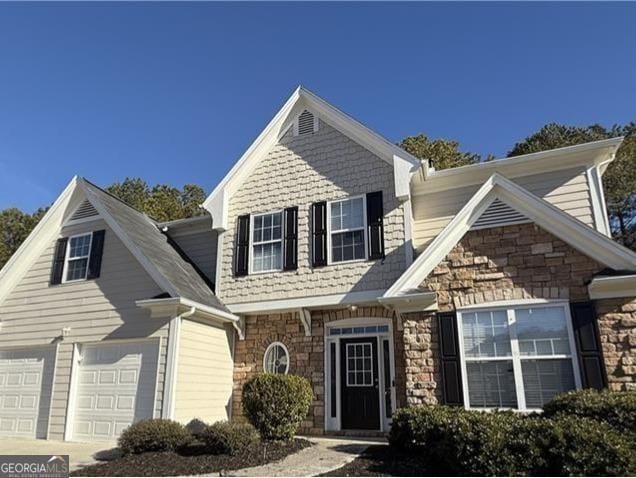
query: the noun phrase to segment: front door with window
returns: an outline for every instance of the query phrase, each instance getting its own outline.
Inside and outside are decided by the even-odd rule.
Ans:
[[[360,338],[342,339],[340,343],[341,351],[341,417],[343,429],[357,429],[376,430],[380,429],[378,358],[378,344],[376,336]]]

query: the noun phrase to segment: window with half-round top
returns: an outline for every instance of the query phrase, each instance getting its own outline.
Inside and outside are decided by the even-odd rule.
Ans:
[[[280,342],[274,342],[269,345],[265,352],[263,362],[263,368],[266,373],[281,374],[287,374],[289,367],[289,354],[285,345]]]

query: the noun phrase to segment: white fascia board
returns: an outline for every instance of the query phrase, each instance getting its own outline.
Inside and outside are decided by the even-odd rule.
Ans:
[[[278,112],[266,126],[256,139],[249,147],[210,194],[203,203],[202,206],[210,212],[213,222],[213,228],[220,231],[226,230],[227,226],[227,194],[226,190],[230,184],[249,163],[254,158],[262,157],[278,138],[279,131],[278,130],[287,118],[290,112],[300,97],[300,87],[298,87]]]
[[[76,197],[78,181],[78,177],[74,176],[43,217],[0,271],[0,305],[42,253],[58,235],[66,212],[72,204],[73,200],[78,201]]]
[[[611,238],[611,232],[604,198],[602,181],[598,165],[587,168],[586,175],[590,191],[593,217],[595,226],[598,231]]]
[[[336,307],[357,304],[367,304],[376,303],[379,298],[383,296],[386,290],[372,290],[370,291],[353,292],[312,297],[304,297],[292,299],[287,299],[231,304],[226,304],[226,306],[231,312],[242,315],[259,313],[274,312],[304,308]]]
[[[533,153],[507,158],[498,159],[487,162],[430,172],[428,176],[416,175],[413,182],[413,189],[412,194],[423,194],[477,184],[496,172],[511,178],[578,167],[585,168],[598,165],[606,165],[614,159],[616,152],[622,143],[624,138],[618,137],[609,139]]]
[[[79,177],[78,183],[87,198],[99,213],[110,228],[124,244],[160,288],[172,296],[178,296],[177,290],[156,267],[139,249],[130,239],[125,230],[115,221],[96,195],[94,195],[90,189],[86,187],[83,180]]]
[[[437,310],[437,294],[434,292],[419,292],[393,297],[383,297],[378,300],[382,305],[393,308],[402,313],[420,311],[432,311]]]
[[[496,172],[486,182],[416,260],[386,293],[384,297],[393,297],[403,295],[415,290],[452,249],[493,201],[499,199],[517,210],[541,227],[588,256],[609,267],[619,270],[628,267],[636,268],[636,254],[544,200],[536,196]]]
[[[134,303],[139,307],[151,310],[153,317],[162,317],[182,314],[195,308],[192,315],[215,319],[224,322],[233,323],[239,321],[239,317],[231,313],[181,297],[172,297],[168,298],[139,300]]]
[[[636,271],[633,275],[607,276],[598,277],[594,278],[588,286],[588,291],[591,299],[623,298],[628,297],[636,298]]]
[[[323,121],[338,130],[394,167],[397,197],[403,200],[408,199],[410,192],[409,184],[411,175],[422,167],[421,161],[336,108],[305,88],[298,87],[274,117],[203,203],[202,206],[209,211],[213,219],[213,228],[224,232],[227,228],[227,204],[235,183],[239,185],[241,181],[265,155],[290,125],[288,120],[303,109],[309,109]]]

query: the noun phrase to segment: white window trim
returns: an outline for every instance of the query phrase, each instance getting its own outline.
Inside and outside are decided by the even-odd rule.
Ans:
[[[283,248],[284,242],[284,236],[285,232],[283,223],[284,219],[283,209],[276,210],[262,213],[252,214],[250,216],[249,247],[249,258],[248,275],[255,275],[275,272],[279,272],[283,270],[284,256],[284,252]],[[255,271],[253,267],[254,257],[254,245],[271,244],[280,242],[281,246],[281,264],[280,268]],[[255,244],[253,240],[254,230],[254,221],[256,217],[266,216],[275,214],[280,214],[281,218],[281,236],[280,240],[261,241]]]
[[[367,212],[366,194],[363,194],[334,200],[327,201],[327,263],[329,265],[337,265],[368,261],[369,256],[369,244],[368,235]],[[356,231],[361,229],[363,230],[365,258],[363,258],[344,261],[332,261],[332,234]],[[352,200],[362,198],[363,204],[363,226],[358,228],[340,230],[332,232],[331,221],[331,208],[332,204]]]
[[[541,299],[537,300],[503,301],[469,306],[457,310],[457,331],[459,342],[459,348],[463,396],[465,409],[478,410],[492,410],[499,407],[470,407],[466,362],[511,361],[513,366],[517,403],[517,407],[511,410],[523,412],[540,412],[541,409],[526,407],[521,364],[523,360],[562,359],[571,358],[575,385],[577,390],[582,388],[576,345],[572,325],[569,302],[560,300],[553,301]],[[527,307],[535,308],[556,307],[563,307],[571,354],[523,356],[520,355],[516,331],[516,320],[512,309]],[[466,358],[464,351],[464,346],[462,313],[485,311],[502,310],[506,310],[510,335],[511,357],[498,357]],[[498,409],[507,409],[505,406]]]
[[[263,371],[266,373],[273,373],[267,371],[266,363],[266,359],[268,354],[274,347],[278,346],[282,347],[285,352],[287,359],[286,367],[283,375],[287,375],[289,371],[290,363],[290,355],[288,349],[282,342],[276,341],[270,344],[265,351],[263,358]]]
[[[67,248],[66,246],[64,265],[62,275],[62,283],[71,283],[83,281],[87,280],[88,272],[90,264],[90,258],[92,250],[93,232],[91,232],[72,235],[67,237]],[[83,236],[90,236],[89,248],[87,256],[76,257],[74,258],[70,258],[71,242],[73,238],[81,237]],[[80,260],[85,258],[87,259],[87,264],[85,273],[83,278],[74,279],[72,280],[67,280],[67,275],[69,263],[70,260]]]

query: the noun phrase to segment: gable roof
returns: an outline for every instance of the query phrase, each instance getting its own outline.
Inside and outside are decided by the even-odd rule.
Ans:
[[[0,302],[19,280],[18,264],[23,269],[29,267],[35,258],[57,236],[65,214],[69,210],[74,210],[77,204],[86,198],[98,212],[100,216],[130,251],[160,288],[172,297],[182,297],[219,311],[220,315],[228,315],[229,311],[214,294],[203,278],[196,270],[171,244],[169,237],[161,232],[157,223],[144,214],[81,177],[74,177],[61,195],[0,273]]]
[[[394,297],[410,293],[418,287],[430,273],[444,258],[491,204],[497,199],[509,205],[544,229],[593,259],[613,269],[625,269],[636,270],[636,254],[556,207],[526,190],[497,172],[489,178],[460,211],[386,293],[384,297]]]
[[[333,106],[304,87],[299,86],[265,128],[202,204],[210,213],[213,219],[213,227],[218,230],[225,230],[227,226],[227,204],[230,194],[288,129],[296,116],[307,108],[318,116],[320,120],[332,126],[394,167],[394,176],[396,197],[407,200],[410,196],[410,179],[412,174],[422,166],[426,167],[420,160]]]

